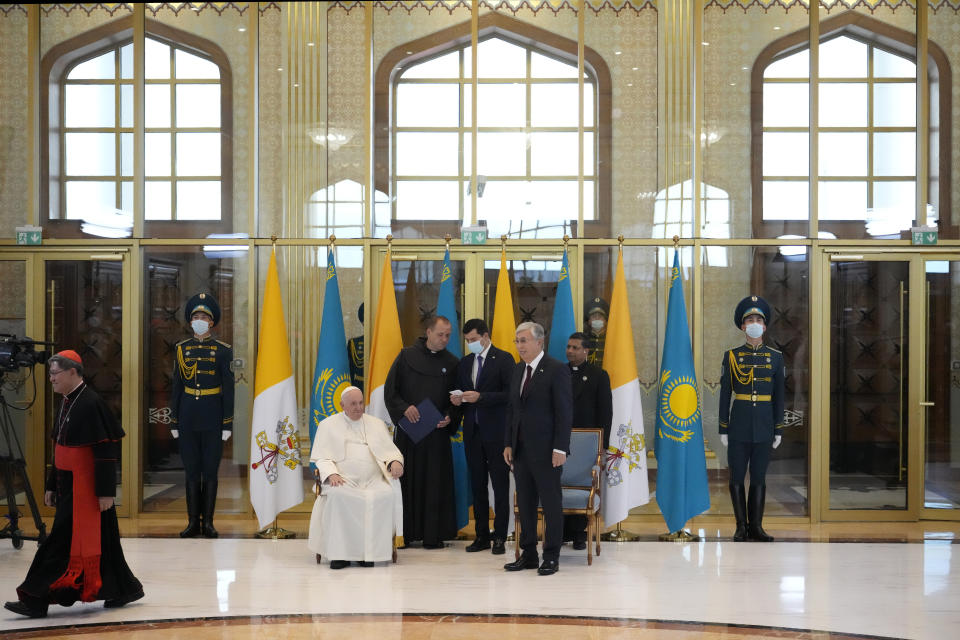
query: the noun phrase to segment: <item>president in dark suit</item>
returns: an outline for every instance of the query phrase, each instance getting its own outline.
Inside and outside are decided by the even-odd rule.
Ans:
[[[460,360],[457,371],[457,389],[463,393],[451,395],[451,402],[463,409],[463,435],[466,459],[470,474],[476,535],[475,541],[466,547],[466,552],[477,552],[491,548],[489,521],[488,475],[494,494],[494,529],[492,543],[492,554],[504,554],[509,514],[509,469],[502,455],[506,420],[506,409],[511,379],[516,364],[512,355],[492,345],[488,326],[484,320],[475,318],[467,321],[463,327],[463,334],[470,353]]]
[[[515,343],[522,361],[515,366],[509,394],[505,439],[504,458],[514,471],[521,528],[519,543],[522,553],[519,559],[503,567],[509,571],[537,568],[540,575],[549,575],[557,572],[563,525],[561,474],[569,449],[572,414],[572,394],[569,369],[567,365],[543,353],[544,329],[538,323],[524,322],[517,327]],[[537,512],[538,502],[543,506],[545,528],[542,563],[538,568],[537,541]]]
[[[608,447],[612,421],[612,392],[608,373],[599,366],[589,363],[591,341],[585,333],[576,332],[569,337],[565,353],[570,368],[574,408],[573,413],[572,426],[576,428],[603,428],[603,448]],[[574,550],[586,549],[586,532],[587,520],[586,516],[575,514],[564,516],[564,539],[572,540]]]

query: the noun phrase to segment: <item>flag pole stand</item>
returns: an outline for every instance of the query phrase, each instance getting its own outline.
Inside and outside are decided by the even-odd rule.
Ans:
[[[684,542],[697,542],[701,540],[701,538],[683,529],[676,532],[664,534],[660,534],[657,538],[661,541]]]
[[[622,528],[622,522],[618,522],[615,529],[601,535],[601,541],[618,542],[631,542],[639,540],[639,536],[636,534]]]
[[[256,533],[255,537],[259,539],[271,539],[275,540],[280,539],[291,539],[296,537],[296,533],[279,527],[277,518],[276,517],[272,525]]]

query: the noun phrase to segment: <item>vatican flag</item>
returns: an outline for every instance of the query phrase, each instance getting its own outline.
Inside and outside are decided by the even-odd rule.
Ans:
[[[609,374],[613,401],[613,417],[606,466],[606,486],[602,499],[604,523],[608,526],[622,521],[627,517],[631,508],[649,503],[649,491],[641,398],[621,248],[611,300],[603,363],[603,368]]]
[[[497,283],[491,332],[491,340],[494,346],[511,354],[515,362],[519,362],[519,355],[514,340],[516,336],[516,325],[514,315],[510,276],[507,268],[505,251],[502,251],[500,268]]]
[[[251,434],[250,498],[261,528],[270,524],[279,513],[300,503],[304,500],[295,384],[283,312],[275,250],[271,254],[265,286],[254,383],[254,399]]]
[[[708,510],[710,505],[698,388],[689,333],[685,302],[680,274],[678,252],[675,252],[674,264],[672,268],[664,343],[660,370],[655,448],[658,466],[657,473],[656,499],[670,532],[680,531],[689,519]]]
[[[392,428],[393,422],[386,407],[384,397],[384,386],[391,366],[403,347],[391,265],[391,253],[389,248],[384,259],[380,282],[370,359],[369,372],[366,383],[367,397],[367,408],[366,412],[381,419]]]

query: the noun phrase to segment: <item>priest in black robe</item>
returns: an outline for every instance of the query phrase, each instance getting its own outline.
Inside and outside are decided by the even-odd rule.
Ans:
[[[404,457],[405,471],[401,479],[403,502],[403,534],[406,542],[422,541],[425,549],[443,548],[445,540],[454,539],[457,533],[454,490],[453,465],[450,438],[457,432],[462,414],[460,408],[452,406],[449,392],[455,389],[458,358],[445,349],[451,334],[451,322],[443,316],[434,316],[427,321],[425,337],[420,337],[414,345],[403,349],[392,365],[384,386],[384,401],[395,426],[404,417],[413,422],[419,422],[420,416],[417,406],[428,397],[443,417],[432,431],[416,444],[399,426],[395,430],[395,441]]]
[[[4,603],[5,608],[17,614],[35,618],[46,616],[49,603],[69,606],[78,601],[88,602],[103,600],[106,608],[119,607],[143,597],[143,588],[126,563],[122,550],[114,500],[116,495],[116,466],[119,460],[120,441],[124,433],[108,406],[82,379],[82,358],[74,351],[67,349],[49,359],[49,378],[54,392],[64,396],[63,403],[55,416],[52,435],[55,445],[53,464],[46,483],[44,501],[49,506],[57,506],[51,533],[40,545],[25,579],[17,589],[18,600]]]

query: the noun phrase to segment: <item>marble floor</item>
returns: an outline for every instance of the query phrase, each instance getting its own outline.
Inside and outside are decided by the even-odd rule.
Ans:
[[[837,638],[954,638],[960,636],[960,552],[956,535],[942,535],[914,541],[733,543],[716,537],[693,543],[654,542],[604,543],[601,555],[588,567],[585,553],[563,547],[560,573],[543,578],[532,571],[505,573],[501,565],[513,555],[464,554],[465,541],[453,542],[444,550],[400,549],[398,563],[331,571],[327,565],[317,565],[304,540],[124,538],[124,549],[131,567],[145,585],[146,598],[121,609],[104,610],[99,603],[64,608],[51,606],[49,617],[31,621],[0,609],[0,636],[7,638],[123,634],[125,638],[433,638],[472,638],[491,633],[489,625],[497,624],[496,634],[505,638]],[[0,544],[0,599],[11,599],[28,567],[37,543],[27,542],[21,551]]]

